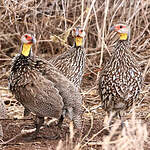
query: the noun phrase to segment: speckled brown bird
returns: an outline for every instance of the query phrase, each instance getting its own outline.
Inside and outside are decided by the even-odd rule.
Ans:
[[[63,73],[63,75],[67,77],[76,87],[80,87],[81,82],[84,70],[85,62],[86,55],[84,47],[85,38],[86,34],[82,27],[77,27],[72,30],[72,35],[74,38],[74,45],[68,50],[62,54],[55,57],[50,60],[50,61],[59,71]]]
[[[125,110],[126,110],[132,106],[134,102],[138,101],[138,97],[141,89],[142,81],[142,76],[140,71],[139,70],[138,64],[133,56],[130,51],[130,27],[124,24],[116,24],[110,29],[113,31],[118,33],[120,38],[117,42],[114,48],[114,50],[109,62],[106,64],[102,72],[101,73],[99,81],[99,93],[101,97],[101,101],[103,109],[109,113],[112,111],[117,112],[115,113],[120,115],[120,111]]]
[[[71,81],[70,81],[63,75],[51,64],[45,60],[39,58],[33,55],[32,50],[32,46],[35,42],[35,38],[30,34],[26,34],[22,36],[21,40],[23,44],[22,45],[20,52],[13,60],[11,68],[11,72],[9,78],[9,87],[10,91],[14,94],[16,99],[26,108],[37,116],[37,120],[35,124],[37,129],[31,138],[36,138],[40,128],[44,121],[44,117],[54,117],[60,119],[59,124],[61,124],[65,116],[67,116],[73,121],[76,128],[81,130],[82,122],[81,124],[82,110],[82,98],[78,90]]]
[[[84,71],[86,55],[84,46],[85,38],[86,34],[82,27],[80,27],[78,26],[72,30],[72,35],[74,38],[74,45],[68,50],[62,54],[52,58],[49,62],[55,66],[59,71],[73,83],[74,83],[75,86],[79,88],[82,80],[82,78]],[[28,116],[30,113],[30,111],[26,108],[24,111],[24,116]]]

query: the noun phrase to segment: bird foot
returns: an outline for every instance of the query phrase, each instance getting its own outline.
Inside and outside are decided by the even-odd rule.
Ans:
[[[61,137],[60,136],[59,134],[54,136],[39,136],[32,134],[34,135],[29,136],[25,136],[23,139],[28,142],[30,142],[37,139],[38,138],[43,138],[49,140],[55,140]]]
[[[56,140],[60,138],[60,137],[59,133],[58,135],[52,136],[42,136],[42,138],[49,140]]]
[[[122,130],[125,126],[125,124],[122,120],[120,125],[121,127]]]
[[[56,125],[60,130],[62,127],[62,123],[57,123]]]
[[[30,136],[25,136],[23,139],[28,142],[30,142],[38,138],[37,135],[34,134]]]

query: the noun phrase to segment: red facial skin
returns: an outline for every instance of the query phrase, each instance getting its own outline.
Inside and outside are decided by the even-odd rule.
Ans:
[[[29,44],[30,44],[34,43],[32,41],[32,37],[28,35],[24,35],[27,41],[29,41],[28,45]]]
[[[79,33],[82,34],[83,30],[81,29],[80,31],[79,29]]]
[[[116,25],[118,26],[114,26],[114,30],[117,31],[123,28],[126,28],[126,26],[120,25]]]
[[[74,34],[78,37],[80,37],[80,34],[82,34],[83,31],[82,29],[79,29],[79,30],[78,29],[76,30],[76,29],[73,29]],[[78,33],[77,35],[76,33]],[[78,31],[77,31],[78,30]]]

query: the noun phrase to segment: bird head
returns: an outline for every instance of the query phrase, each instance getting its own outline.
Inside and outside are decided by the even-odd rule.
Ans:
[[[36,43],[36,40],[34,36],[30,34],[25,34],[21,37],[21,41],[23,45],[23,46],[21,51],[22,55],[27,56],[29,56],[31,49],[32,45]]]
[[[130,27],[124,24],[117,24],[113,26],[110,28],[110,31],[114,31],[118,33],[120,37],[120,40],[129,40],[130,38]]]
[[[72,30],[72,35],[75,39],[76,46],[79,47],[77,46],[82,46],[83,45],[84,39],[86,34],[82,27],[77,27]]]

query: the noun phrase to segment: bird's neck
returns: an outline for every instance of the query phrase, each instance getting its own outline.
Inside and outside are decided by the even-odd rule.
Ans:
[[[81,46],[77,46],[75,42],[74,41],[73,47],[77,49],[79,49],[83,47]]]
[[[130,44],[128,40],[118,40],[115,46],[114,53],[114,57],[120,58],[120,56],[123,60],[124,58],[124,56],[128,54],[126,53],[130,53],[129,48],[130,45],[128,44]]]
[[[118,40],[117,45],[123,45],[127,47],[128,45],[129,47],[129,42],[130,44],[129,40]]]
[[[128,40],[128,34],[124,33],[120,33],[120,40],[125,41],[123,40]]]
[[[84,39],[81,37],[75,37],[75,41],[74,39],[75,43],[74,41],[74,47],[76,48],[80,48],[84,46]]]
[[[22,52],[20,53],[24,56],[26,56],[26,57],[31,55],[32,44],[23,44],[20,51]]]

